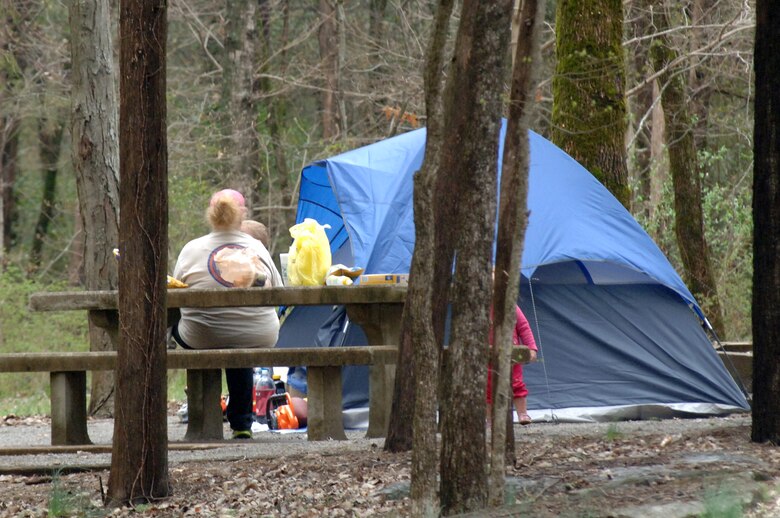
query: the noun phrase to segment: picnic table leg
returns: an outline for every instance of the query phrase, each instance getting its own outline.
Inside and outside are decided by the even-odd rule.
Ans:
[[[353,304],[347,306],[347,312],[350,319],[361,326],[365,333],[368,340],[368,345],[393,345],[398,346],[400,342],[400,330],[403,304]]]
[[[380,438],[386,436],[389,424],[390,413],[392,404],[393,386],[395,374],[395,365],[374,364],[369,367],[369,425],[366,436],[368,438]]]
[[[346,436],[343,428],[341,368],[337,366],[321,367],[310,366],[307,371],[308,399],[308,441],[319,441],[331,439],[340,440],[346,440]]]
[[[353,322],[359,324],[364,331],[370,345],[393,345],[398,346],[400,342],[400,330],[403,304],[374,304],[370,305],[347,305],[348,315]],[[374,365],[370,367],[369,426],[366,437],[371,438],[385,437],[387,432],[392,404],[392,398],[394,387],[395,365]]]
[[[86,371],[71,371],[69,372],[50,372],[51,400],[51,417],[52,421],[51,442],[53,446],[62,445],[73,445],[92,444],[87,432],[86,398]]]
[[[187,386],[188,424],[185,439],[189,441],[212,440],[223,440],[223,418],[220,404],[221,392],[221,369],[187,369]]]

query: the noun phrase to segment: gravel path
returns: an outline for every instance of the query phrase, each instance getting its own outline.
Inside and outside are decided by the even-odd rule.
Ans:
[[[257,433],[252,441],[229,440],[212,443],[199,443],[197,449],[187,450],[176,449],[176,443],[183,442],[187,424],[180,423],[177,417],[168,417],[168,436],[173,446],[169,453],[170,464],[193,461],[230,460],[245,458],[258,458],[273,457],[279,454],[314,453],[336,453],[344,451],[362,451],[383,446],[383,439],[366,439],[364,430],[347,430],[348,441],[333,441],[309,442],[305,433],[289,433],[285,434],[265,431]],[[103,468],[110,465],[110,453],[95,453],[89,452],[32,454],[20,455],[3,455],[7,450],[28,447],[47,447],[51,445],[50,422],[48,418],[35,418],[7,419],[0,425],[0,472],[22,472],[61,466],[88,468]],[[113,419],[89,419],[88,424],[88,433],[94,444],[110,449],[114,423]],[[230,428],[225,424],[224,437],[230,437]]]
[[[168,438],[174,445],[169,454],[171,464],[190,461],[225,460],[274,457],[280,454],[333,453],[352,451],[367,451],[383,447],[384,439],[366,439],[364,430],[347,430],[348,441],[309,442],[305,433],[292,433],[284,434],[266,431],[257,433],[252,441],[236,441],[230,440],[214,443],[200,443],[201,449],[185,450],[175,449],[175,443],[182,443],[187,426],[171,415],[168,421]],[[680,434],[689,431],[702,431],[714,426],[744,426],[750,423],[750,414],[738,414],[728,417],[701,419],[678,419],[650,421],[629,421],[614,423],[535,423],[527,427],[516,426],[516,438],[518,442],[533,441],[543,438],[604,437],[612,430],[628,436],[665,433],[669,435]],[[86,468],[107,467],[110,463],[110,453],[83,452],[25,455],[0,455],[0,472],[37,467],[76,466]],[[50,445],[50,422],[48,418],[33,417],[29,418],[6,418],[0,426],[0,450],[33,446],[46,447]],[[113,429],[113,419],[90,419],[88,423],[89,434],[94,444],[110,448]],[[230,431],[226,423],[224,437],[230,437]]]

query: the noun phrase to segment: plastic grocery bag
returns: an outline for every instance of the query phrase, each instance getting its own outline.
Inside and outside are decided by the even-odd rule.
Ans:
[[[306,218],[303,222],[292,226],[289,230],[294,240],[289,252],[288,263],[288,275],[291,286],[318,286],[323,285],[332,261],[329,241],[325,232],[329,225],[322,226],[314,219]]]

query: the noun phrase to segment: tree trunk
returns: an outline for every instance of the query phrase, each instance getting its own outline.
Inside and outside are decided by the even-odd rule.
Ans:
[[[415,177],[414,197],[417,204],[417,197],[432,201],[439,172],[438,164],[442,136],[442,94],[445,45],[448,33],[448,26],[453,7],[453,0],[439,0],[427,56],[424,80],[428,123],[426,142],[425,161]],[[420,392],[437,399],[428,388],[417,390],[421,378],[397,375],[395,381],[391,417],[385,445],[385,451],[396,452],[408,451],[413,448],[413,421],[419,410],[417,406],[417,396]],[[414,332],[416,327],[422,328],[426,319],[433,316],[433,305],[429,307],[430,315],[426,317],[420,312],[411,312],[411,308],[418,308],[407,304],[410,310],[404,312],[401,329],[398,372],[407,372],[421,366],[416,357],[417,352],[421,354],[420,360],[430,368],[428,378],[433,372],[437,376],[443,334],[437,334],[434,340],[437,358],[431,359],[425,345],[425,332],[419,339]],[[435,233],[433,228],[427,228],[428,224],[435,225],[435,215],[429,212],[433,208],[433,204],[421,208],[419,213],[415,204],[415,251],[413,255],[411,268],[420,269],[421,275],[427,274],[427,268],[434,268]],[[429,294],[424,293],[423,284],[409,287],[417,300],[427,296],[434,297],[435,289]],[[431,252],[431,263],[423,262],[426,251]],[[429,283],[434,284],[433,269]],[[438,386],[432,389],[438,396]],[[419,192],[428,189],[431,193]],[[420,229],[417,225],[426,225]],[[422,345],[417,343],[423,339]]]
[[[653,210],[650,203],[653,166],[651,148],[652,133],[654,129],[652,116],[655,98],[653,94],[654,82],[643,81],[652,72],[648,62],[649,44],[640,38],[648,32],[650,24],[650,14],[644,9],[641,0],[632,0],[627,8],[626,15],[631,21],[628,25],[631,31],[630,36],[639,40],[630,56],[627,69],[628,83],[641,85],[633,97],[627,99],[632,123],[629,128],[631,145],[627,151],[632,154],[632,160],[629,160],[629,176],[636,186],[631,203],[634,215],[648,219]]]
[[[461,197],[457,198],[457,218],[438,222],[458,227],[454,240],[456,258],[454,283],[451,292],[452,314],[447,378],[450,382],[441,414],[442,444],[440,473],[442,510],[444,515],[483,509],[487,503],[485,428],[486,411],[485,396],[488,354],[487,340],[490,324],[492,243],[495,229],[497,156],[501,109],[501,95],[510,34],[512,0],[485,3],[474,0],[464,2],[444,109],[447,130],[441,155],[455,161],[452,180],[461,185]],[[442,258],[451,264],[453,256]]]
[[[388,47],[385,36],[386,24],[385,19],[387,7],[387,0],[369,0],[369,22],[367,36],[369,40],[366,54],[367,66],[372,66],[372,72],[368,77],[368,91],[372,93],[369,101],[364,103],[361,116],[365,119],[367,128],[375,127],[378,110],[387,105],[390,101],[386,94],[386,90],[384,86],[385,77],[389,72],[389,68],[383,54]]]
[[[231,166],[229,175],[233,180],[234,187],[245,195],[247,206],[250,212],[255,201],[259,172],[258,163],[259,147],[255,124],[257,115],[255,105],[253,62],[257,54],[256,2],[249,0],[228,0],[225,47],[225,62],[223,67],[224,95],[228,105],[229,125],[231,148],[229,154]]]
[[[84,243],[85,239],[81,211],[78,205],[76,205],[73,212],[74,228],[73,234],[74,238],[69,250],[69,256],[67,273],[68,285],[75,287],[79,287],[85,285],[84,272]],[[118,239],[114,242],[118,244]]]
[[[443,136],[442,127],[441,91],[443,82],[444,49],[454,0],[441,0],[436,11],[435,23],[428,49],[425,76],[426,107],[428,123],[424,164],[415,176],[414,195],[415,247],[410,270],[410,284],[402,323],[399,373],[413,371],[413,376],[396,376],[391,424],[398,419],[412,422],[414,430],[411,434],[408,426],[391,426],[393,437],[389,433],[385,448],[391,451],[393,446],[412,446],[412,479],[411,484],[412,516],[429,517],[439,515],[439,500],[437,494],[437,467],[439,460],[437,438],[437,417],[440,344],[436,339],[433,327],[432,312],[434,257],[434,228],[433,191],[437,174]]]
[[[527,213],[529,150],[528,133],[533,90],[535,83],[534,73],[540,61],[539,50],[539,34],[545,11],[544,0],[524,0],[521,10],[518,14],[519,22],[511,85],[509,111],[503,154],[494,286],[492,305],[493,311],[494,344],[491,353],[491,364],[495,370],[492,386],[494,391],[493,400],[489,488],[489,504],[493,507],[503,506],[504,498],[507,421],[513,400],[511,393],[511,355],[513,332],[516,321],[515,307],[518,299],[521,256],[528,219]]]
[[[552,141],[573,157],[606,186],[625,207],[630,208],[630,191],[626,164],[625,137],[626,133],[625,72],[622,47],[623,25],[622,1],[616,0],[597,0],[586,2],[575,0],[561,0],[557,3],[556,20],[556,44],[557,64],[553,84]]]
[[[691,94],[690,99],[691,112],[695,116],[694,129],[694,140],[696,149],[702,150],[707,148],[707,127],[709,116],[711,98],[715,92],[715,83],[704,63],[705,59],[695,51],[705,45],[710,37],[716,37],[704,29],[694,29],[688,39],[690,45],[688,69],[688,90]],[[693,0],[690,6],[691,15],[690,22],[692,27],[696,28],[705,26],[708,16],[716,2],[712,0]]]
[[[319,0],[319,11],[321,22],[318,35],[322,72],[324,83],[321,95],[321,106],[322,138],[327,141],[335,138],[339,135],[338,114],[338,101],[337,97],[338,85],[338,48],[337,17],[335,0]]]
[[[119,310],[120,338],[116,375],[116,413],[107,501],[108,506],[134,505],[152,501],[170,495],[167,451],[166,286],[168,234],[167,225],[166,52],[167,25],[165,1],[122,0],[120,13],[120,247],[122,254],[119,276]]]
[[[262,75],[269,71],[271,58],[274,54],[274,46],[271,37],[271,7],[268,0],[260,0],[258,11],[259,26],[261,38],[258,47],[258,61],[260,65],[258,85],[258,94],[263,98],[267,113],[265,121],[269,137],[268,142],[273,160],[272,169],[275,173],[268,172],[268,189],[277,188],[283,207],[291,206],[294,198],[294,186],[290,184],[290,174],[287,157],[283,145],[284,140],[282,123],[286,118],[286,102],[284,97],[274,93],[271,81]],[[269,211],[265,221],[271,235],[287,236],[289,227],[295,223],[293,211],[280,210],[282,211]],[[282,7],[283,27],[278,43],[279,53],[275,58],[281,76],[285,75],[287,68],[286,54],[284,50],[288,44],[288,23],[289,13],[285,2]],[[269,253],[274,249],[273,242]],[[258,215],[252,214],[253,220]]]
[[[117,103],[115,94],[113,52],[108,6],[104,3],[87,0],[74,0],[70,5],[71,51],[72,60],[71,141],[71,153],[79,200],[79,216],[81,229],[80,246],[83,251],[83,277],[86,290],[103,290],[116,289],[118,285],[117,262],[111,251],[118,245],[119,197],[118,187],[119,164],[117,136]],[[94,372],[92,376],[89,413],[93,415],[113,415],[114,376],[112,372]],[[95,351],[111,350],[114,346],[107,332],[89,322],[90,350]]]
[[[670,167],[674,189],[675,231],[683,265],[686,284],[702,307],[716,333],[722,337],[726,337],[721,308],[710,258],[710,252],[705,236],[700,171],[688,110],[684,76],[681,68],[667,66],[679,55],[671,46],[667,36],[661,33],[670,26],[662,8],[654,11],[653,22],[660,34],[651,44],[651,58],[656,71],[665,70],[659,77],[662,91],[661,96],[665,116]]]
[[[775,445],[780,444],[780,77],[777,73],[780,68],[780,14],[773,1],[757,0],[756,5],[756,28],[754,61],[755,73],[755,107],[753,206],[754,233],[752,316],[753,350],[753,403],[751,439],[755,442],[770,442]]]
[[[42,259],[43,247],[48,231],[48,227],[54,216],[56,199],[56,188],[58,172],[58,163],[64,129],[64,125],[61,121],[44,118],[39,121],[39,139],[40,153],[43,170],[43,186],[41,202],[38,219],[36,224],[31,248],[30,259],[31,272],[37,270],[40,266]]]
[[[0,241],[0,255],[4,255],[5,251],[11,249],[15,243],[16,239],[14,224],[18,218],[14,187],[16,179],[21,120],[14,115],[10,115],[0,119],[0,124],[4,125],[0,129],[0,166],[0,215],[2,235],[2,241]],[[0,257],[0,265],[4,265],[5,261]]]
[[[14,228],[18,220],[18,211],[15,190],[21,123],[21,115],[18,107],[8,102],[18,96],[25,83],[24,75],[30,60],[27,55],[29,48],[25,35],[31,24],[37,7],[34,2],[0,0],[0,20],[4,21],[0,26],[0,46],[3,50],[0,62],[0,107],[4,108],[0,116],[0,230],[2,234],[0,241],[0,269],[5,266],[5,252],[16,245],[17,235]]]
[[[653,101],[650,143],[650,172],[648,200],[648,217],[654,219],[663,197],[664,185],[668,176],[668,160],[666,156],[664,143],[666,131],[663,108],[660,101],[661,92],[657,81],[653,81],[652,91]],[[659,230],[659,235],[665,233],[666,225]]]
[[[338,110],[338,124],[339,136],[344,140],[348,137],[348,118],[346,108],[346,102],[342,86],[344,69],[344,65],[346,61],[346,17],[344,5],[344,0],[335,0],[336,24],[336,30],[338,45],[337,49],[336,72],[335,78],[336,92],[335,96]]]

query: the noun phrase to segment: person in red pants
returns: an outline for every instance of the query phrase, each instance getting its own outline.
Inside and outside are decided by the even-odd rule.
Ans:
[[[532,423],[530,416],[527,414],[527,398],[529,393],[523,379],[523,373],[522,364],[518,363],[512,364],[511,379],[511,383],[513,395],[514,406],[518,416],[519,423],[524,426]],[[530,361],[535,361],[537,356],[538,349],[529,322],[519,307],[515,306],[516,318],[516,323],[513,332],[513,345],[523,345],[529,348],[530,352]],[[492,406],[492,388],[491,384],[493,369],[489,369],[487,394],[488,398],[488,404]],[[493,331],[491,327],[490,338],[490,343],[493,344]]]

